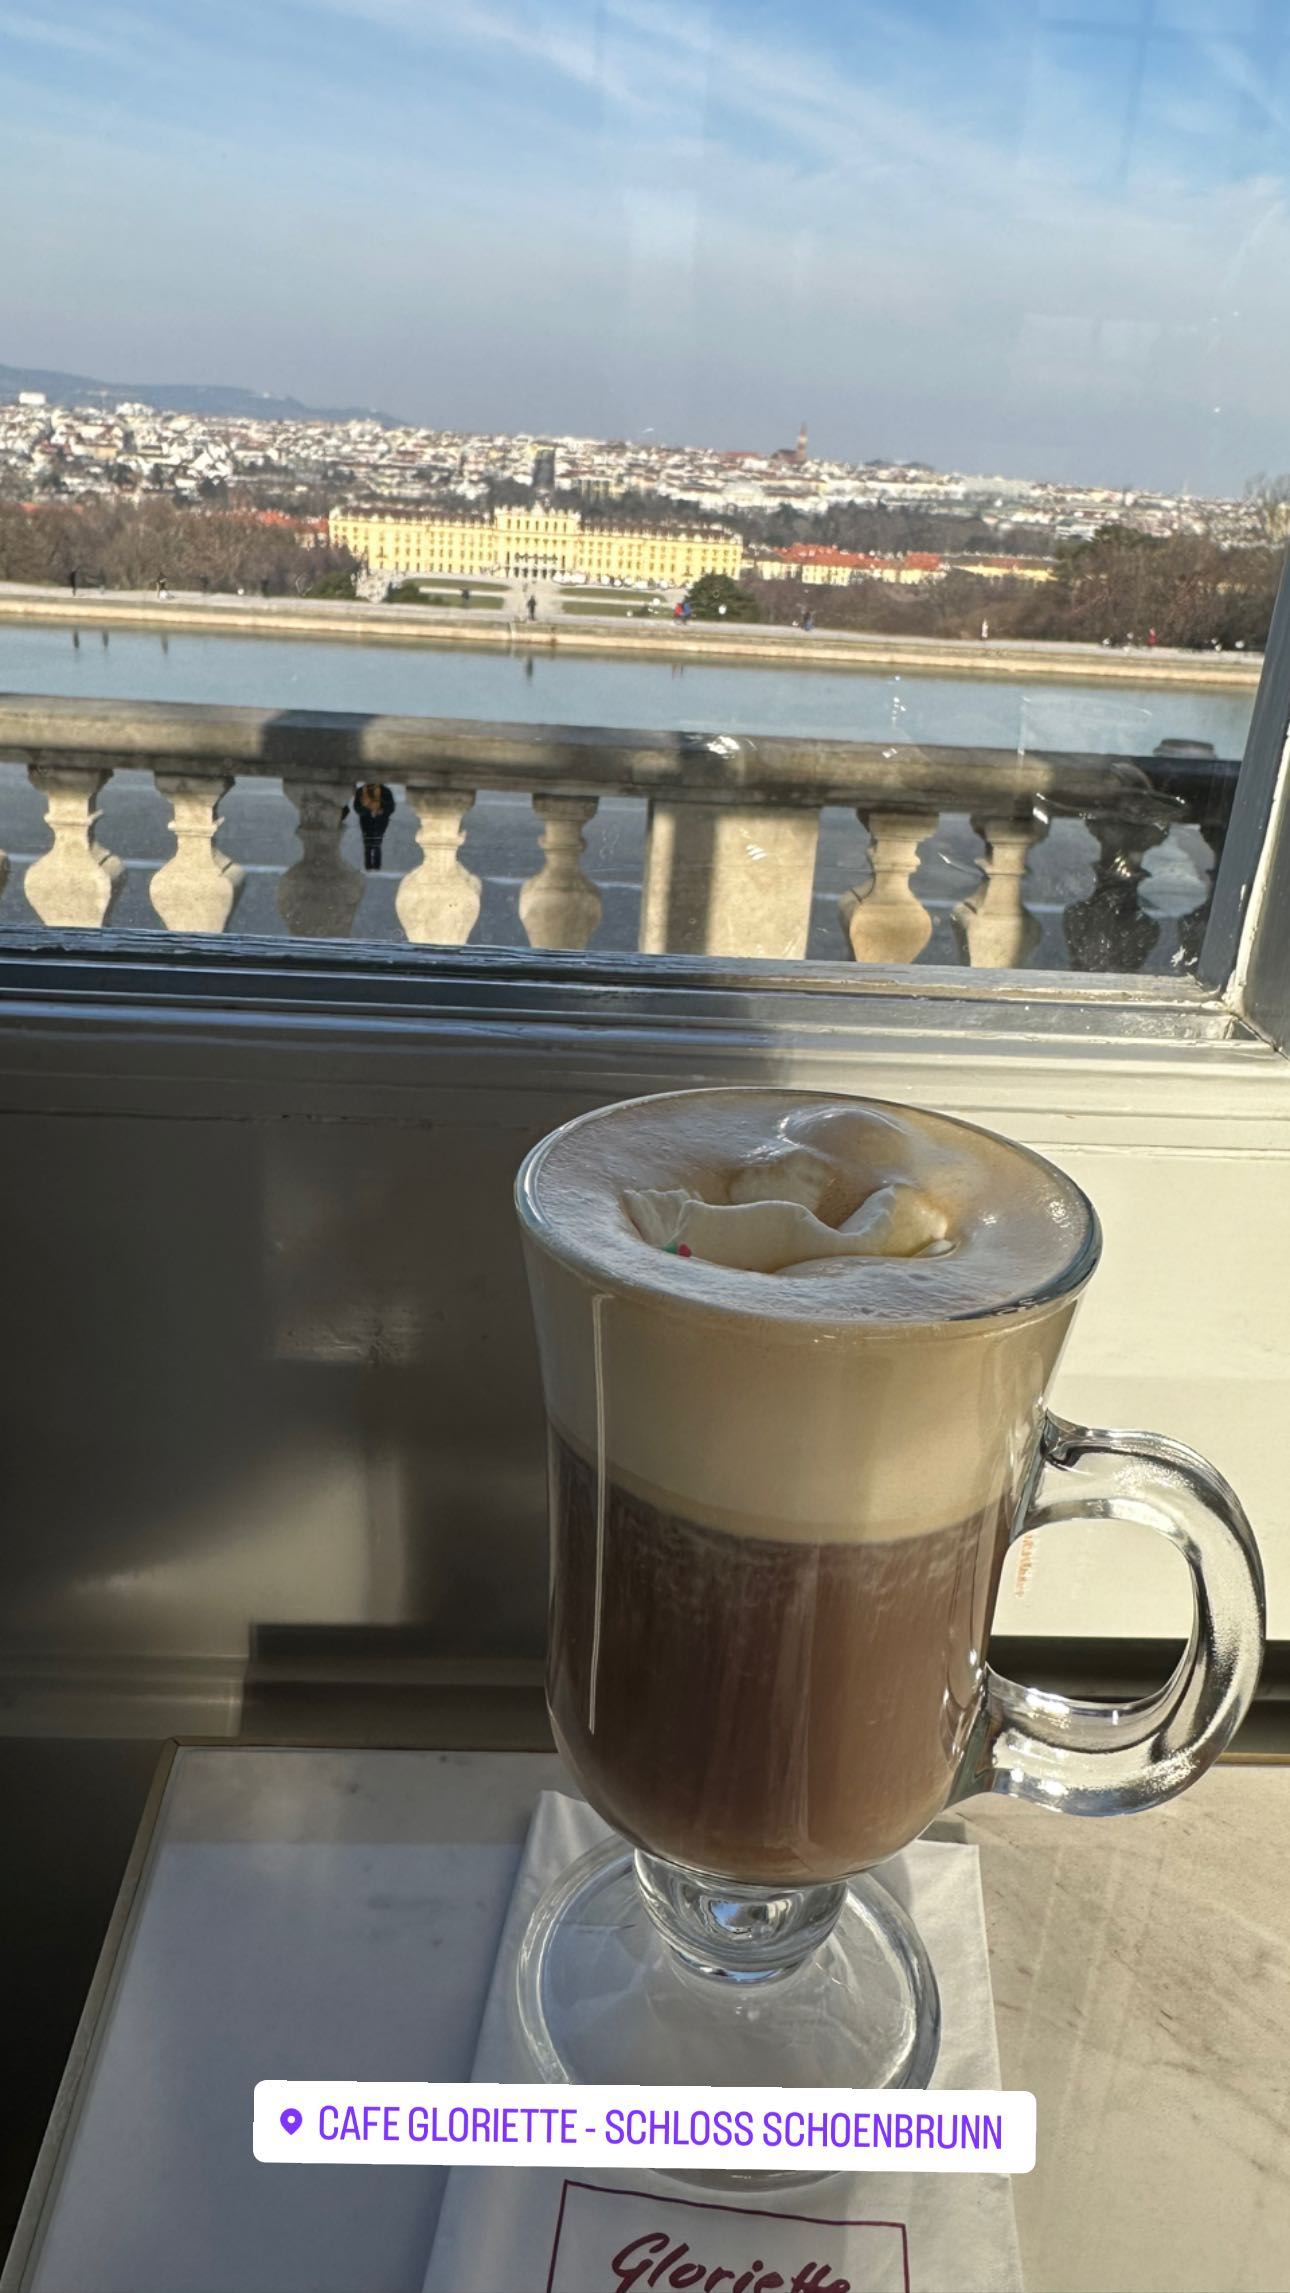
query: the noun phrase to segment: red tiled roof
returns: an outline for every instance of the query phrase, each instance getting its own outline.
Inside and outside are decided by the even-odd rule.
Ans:
[[[787,562],[856,566],[873,561],[830,545],[804,543],[791,545],[773,553]]]

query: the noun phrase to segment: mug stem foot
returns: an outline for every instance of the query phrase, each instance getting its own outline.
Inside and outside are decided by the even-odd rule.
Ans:
[[[645,1907],[668,1948],[689,1973],[720,1983],[756,1985],[779,1981],[797,1972],[834,1931],[848,1894],[845,1882],[818,1883],[795,1889],[736,1884],[637,1850],[634,1859],[635,1877]]]
[[[793,1891],[731,1887],[634,1852],[611,1837],[566,1869],[537,1904],[519,1948],[516,1998],[520,2023],[539,2074],[550,2081],[614,2085],[923,2088],[930,2084],[939,2051],[940,2005],[935,1975],[914,1924],[877,1874]]]

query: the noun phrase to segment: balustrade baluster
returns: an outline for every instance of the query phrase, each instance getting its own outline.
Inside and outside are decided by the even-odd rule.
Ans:
[[[329,780],[306,781],[290,779],[283,784],[298,814],[297,836],[302,856],[280,877],[276,897],[277,910],[292,936],[315,938],[345,938],[350,934],[364,888],[362,874],[343,857],[340,849],[344,810],[352,795],[352,784]]]
[[[655,800],[651,805],[641,909],[640,950],[649,953],[689,953],[794,960],[804,957],[808,942],[819,827],[818,809],[760,808]]]
[[[28,867],[23,887],[27,898],[42,923],[52,927],[103,928],[124,885],[124,863],[99,843],[93,831],[100,816],[95,801],[111,774],[111,767],[76,764],[62,758],[57,764],[29,766],[29,780],[45,799],[47,823],[53,837],[51,848]]]
[[[1072,969],[1136,974],[1145,969],[1160,937],[1160,923],[1140,905],[1140,887],[1145,877],[1144,854],[1165,840],[1172,822],[1120,811],[1087,813],[1084,820],[1100,847],[1093,890],[1084,900],[1068,908],[1064,920],[1065,939]]]
[[[1197,824],[1211,856],[1208,870],[1203,872],[1203,892],[1196,906],[1177,920],[1179,965],[1184,970],[1195,971],[1198,966],[1212,907],[1214,890],[1226,840],[1228,820],[1225,816],[1202,816]]]
[[[465,834],[463,820],[475,802],[475,791],[456,787],[408,784],[406,796],[419,821],[417,840],[423,857],[419,865],[404,876],[396,896],[396,911],[409,942],[421,944],[462,945],[468,940],[481,906],[481,880],[463,865],[457,855]]]
[[[973,814],[971,824],[984,843],[981,883],[954,909],[952,920],[964,961],[976,968],[1020,968],[1027,963],[1041,938],[1041,924],[1024,905],[1024,883],[1030,850],[1046,834],[1046,824],[1033,817],[1021,820]]]
[[[1202,883],[1201,895],[1194,907],[1176,920],[1177,944],[1174,967],[1190,971],[1198,967],[1229,826],[1236,772],[1216,759],[1213,743],[1189,738],[1171,738],[1157,744],[1149,770],[1153,784],[1167,795],[1181,797],[1185,823],[1197,829],[1207,850],[1193,860]]]
[[[533,796],[533,809],[543,824],[540,842],[544,856],[542,868],[525,882],[519,893],[518,913],[531,947],[585,949],[602,916],[602,895],[581,869],[580,860],[585,847],[584,829],[598,809],[598,799],[542,794]]]
[[[842,925],[856,961],[905,965],[914,962],[932,936],[933,918],[912,890],[911,879],[918,865],[919,846],[935,824],[936,814],[862,807],[856,814],[869,833],[873,881],[868,887],[849,890],[838,903]]]
[[[233,775],[203,777],[160,769],[154,775],[156,787],[171,805],[170,831],[175,841],[175,854],[153,876],[148,891],[154,910],[169,930],[217,934],[226,928],[242,891],[243,869],[217,849],[220,803],[233,785]]]

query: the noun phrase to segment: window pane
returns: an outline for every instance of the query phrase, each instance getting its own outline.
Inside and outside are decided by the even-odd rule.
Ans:
[[[1188,0],[925,0],[910,9],[546,4],[459,13],[346,0],[198,12],[141,0],[127,28],[78,0],[0,26],[0,196],[40,221],[11,251],[5,289],[14,354],[50,363],[0,369],[0,693],[56,699],[48,720],[0,699],[0,930],[75,925],[804,959],[1184,973],[1196,967],[1290,519],[1283,380],[1290,357],[1286,11]],[[271,711],[258,746],[217,723],[148,718],[148,703]],[[290,711],[340,712],[353,726],[291,727]],[[456,721],[525,731],[450,737]]]

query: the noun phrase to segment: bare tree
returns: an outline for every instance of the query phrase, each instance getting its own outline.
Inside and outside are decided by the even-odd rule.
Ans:
[[[1270,547],[1284,548],[1290,544],[1290,471],[1275,475],[1259,473],[1247,482],[1244,496],[1255,512],[1263,538]]]
[[[0,580],[64,584],[72,567],[100,568],[109,587],[147,589],[164,573],[169,589],[229,591],[265,587],[273,594],[306,591],[330,574],[354,574],[358,565],[348,552],[335,550],[286,519],[267,518],[256,512],[181,506],[157,497],[16,505],[0,502]]]

